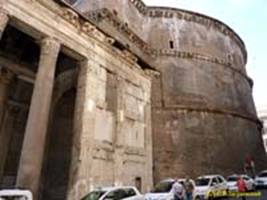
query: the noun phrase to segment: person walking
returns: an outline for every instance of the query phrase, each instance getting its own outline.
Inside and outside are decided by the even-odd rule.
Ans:
[[[172,186],[171,193],[173,194],[174,200],[184,200],[184,195],[185,191],[184,193],[184,188],[182,184],[178,182],[178,180],[176,180],[176,181]]]
[[[186,177],[186,179],[184,183],[185,195],[185,200],[192,200],[193,198],[194,187],[194,183],[192,182],[193,181],[188,178],[190,177]]]
[[[237,181],[237,186],[239,194],[241,194],[241,198],[242,200],[246,200],[246,196],[245,198],[244,194],[247,190],[246,185],[246,184],[245,180],[241,177],[243,176],[239,176],[238,180]]]

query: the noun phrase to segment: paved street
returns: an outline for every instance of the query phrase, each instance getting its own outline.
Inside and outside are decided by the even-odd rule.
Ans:
[[[267,200],[267,190],[260,190],[261,194],[262,194],[261,197],[246,197],[246,200]],[[239,199],[241,200],[241,198],[229,198],[229,200],[238,200],[236,199],[240,200]]]

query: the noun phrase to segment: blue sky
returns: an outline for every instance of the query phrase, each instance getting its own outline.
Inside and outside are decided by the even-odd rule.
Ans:
[[[267,0],[143,0],[148,5],[156,5],[174,7],[176,7],[196,11],[216,18],[224,22],[236,31],[245,42],[248,53],[248,59],[247,68],[248,74],[254,81],[254,89],[253,93],[255,102],[258,109],[264,106],[267,106],[267,39]]]

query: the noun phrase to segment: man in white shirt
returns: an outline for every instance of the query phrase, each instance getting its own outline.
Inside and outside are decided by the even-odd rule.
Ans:
[[[172,187],[171,191],[174,196],[174,200],[183,200],[184,198],[183,199],[184,195],[184,188],[182,184],[180,184],[177,180],[172,186]]]

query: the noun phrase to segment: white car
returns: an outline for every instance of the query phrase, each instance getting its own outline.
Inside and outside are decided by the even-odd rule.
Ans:
[[[255,180],[255,184],[257,188],[267,188],[267,170],[261,172],[256,176]]]
[[[206,176],[201,176],[196,179],[195,184],[196,185],[194,194],[195,200],[204,200],[209,199],[222,197],[226,197],[227,195],[227,184],[225,179],[220,175],[204,175]]]
[[[11,199],[22,200],[33,200],[32,194],[31,192],[27,190],[11,189],[9,190],[0,190],[0,200],[7,200]]]
[[[140,194],[136,187],[128,186],[123,186],[121,187],[105,187],[94,190],[89,193],[82,198],[81,200],[143,200],[143,195]]]
[[[166,179],[156,184],[156,185],[154,189],[149,193],[145,194],[145,200],[173,200],[173,193],[171,191],[173,184],[177,181],[174,179]]]
[[[232,175],[227,178],[227,184],[229,191],[238,191],[237,183],[239,176],[241,176],[244,180],[246,184],[246,187],[248,191],[252,191],[255,190],[255,183],[253,179],[247,175],[244,174],[240,175],[238,175],[234,174],[236,175]]]

